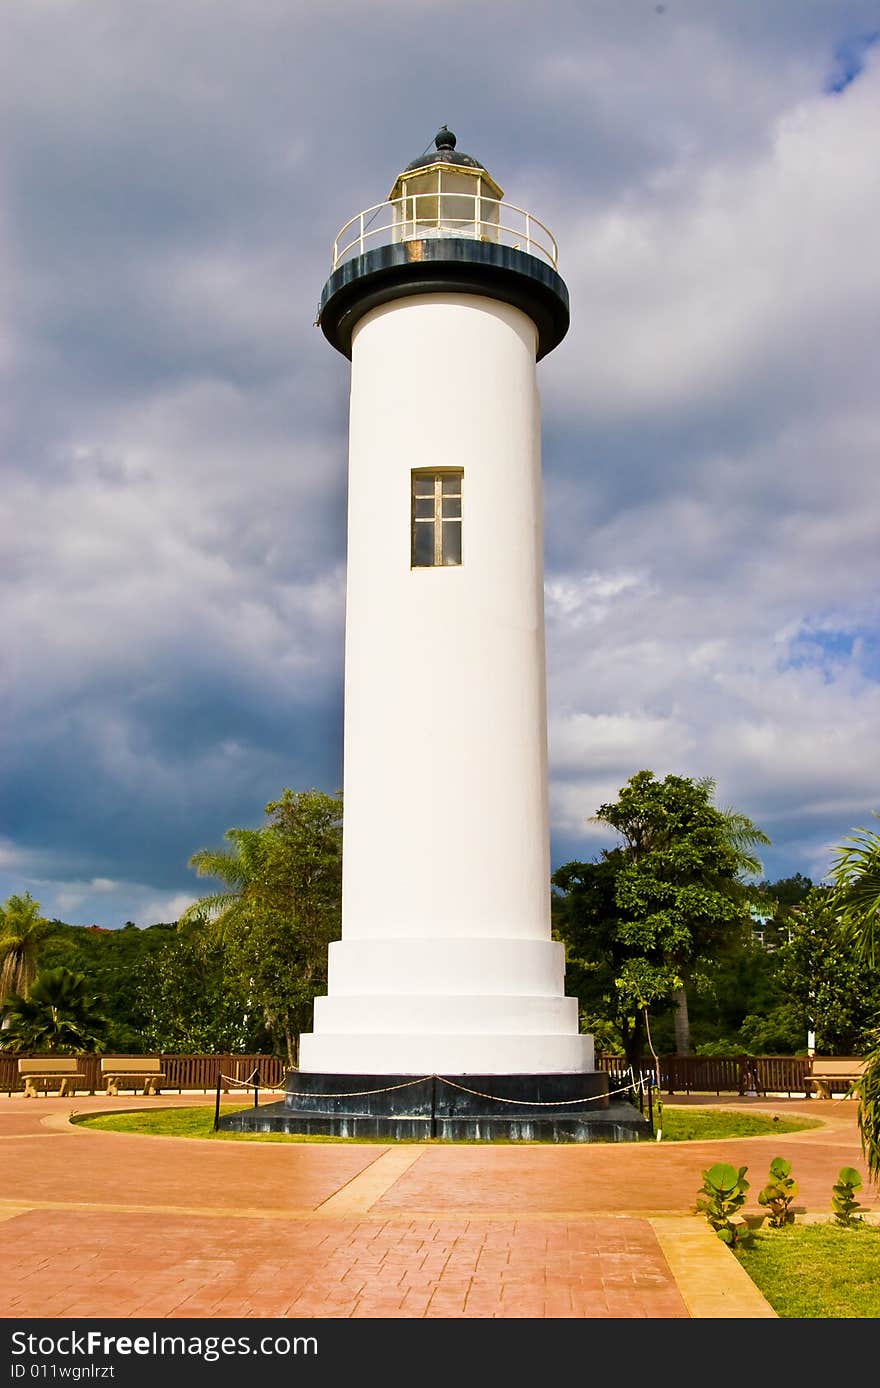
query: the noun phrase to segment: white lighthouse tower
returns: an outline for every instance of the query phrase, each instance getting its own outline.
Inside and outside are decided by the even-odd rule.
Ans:
[[[566,334],[570,312],[552,235],[534,216],[502,201],[503,191],[478,161],[457,151],[455,136],[443,127],[431,151],[398,176],[386,202],[356,215],[339,234],[318,315],[323,333],[351,363],[343,788],[345,800],[342,939],[330,946],[328,994],[315,1000],[314,1031],[301,1037],[300,1074],[395,1076],[572,1076],[594,1071],[593,1039],[578,1032],[577,1000],[564,995],[564,948],[550,938],[540,413],[535,366]]]

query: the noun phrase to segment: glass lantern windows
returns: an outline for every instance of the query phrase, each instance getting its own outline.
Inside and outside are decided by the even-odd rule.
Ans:
[[[393,240],[398,241],[436,237],[462,236],[472,239],[498,241],[500,189],[484,171],[446,164],[438,164],[401,176],[391,193],[394,210]]]

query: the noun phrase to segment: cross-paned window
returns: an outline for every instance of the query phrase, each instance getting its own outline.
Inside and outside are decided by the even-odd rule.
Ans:
[[[426,567],[460,565],[462,561],[462,486],[463,472],[459,470],[432,471],[412,471],[411,567]]]

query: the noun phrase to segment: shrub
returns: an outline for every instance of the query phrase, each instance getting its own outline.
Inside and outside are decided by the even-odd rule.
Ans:
[[[791,1163],[780,1157],[776,1157],[771,1162],[768,1182],[758,1196],[758,1203],[769,1208],[770,1212],[769,1223],[770,1227],[779,1228],[794,1222],[794,1215],[790,1208],[791,1203],[798,1193],[798,1187],[791,1175]]]
[[[860,1204],[855,1192],[862,1187],[862,1179],[858,1172],[852,1167],[842,1167],[836,1182],[832,1189],[832,1208],[835,1219],[839,1225],[850,1228],[862,1223],[862,1213],[868,1208]]]
[[[726,1163],[717,1163],[703,1173],[703,1184],[698,1195],[696,1208],[705,1214],[709,1223],[723,1242],[732,1247],[748,1242],[752,1233],[743,1222],[733,1219],[744,1204],[750,1183],[744,1178],[748,1167],[743,1166],[738,1170]]]

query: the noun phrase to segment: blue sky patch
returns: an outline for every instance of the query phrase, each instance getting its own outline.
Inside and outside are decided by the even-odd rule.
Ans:
[[[814,628],[805,623],[792,643],[788,657],[781,668],[801,668],[807,666],[823,669],[827,681],[831,681],[835,669],[842,665],[855,664],[865,678],[880,681],[880,638],[875,630],[856,626],[844,628]]]
[[[838,94],[847,88],[863,71],[865,56],[869,49],[880,40],[880,30],[850,37],[837,44],[834,56],[834,67],[825,87],[826,92]]]

